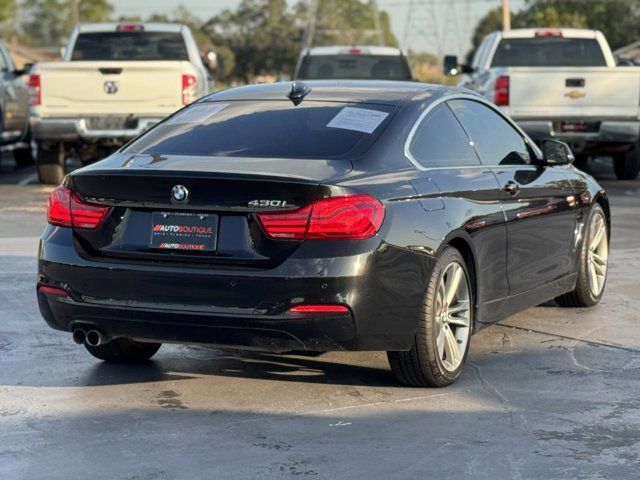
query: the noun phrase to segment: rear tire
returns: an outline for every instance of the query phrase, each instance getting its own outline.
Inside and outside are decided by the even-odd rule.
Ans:
[[[473,294],[467,268],[464,259],[455,248],[446,247],[439,256],[428,283],[422,307],[422,313],[411,350],[405,351],[386,352],[392,372],[400,383],[411,386],[430,387],[443,387],[454,383],[462,372],[468,353],[473,322]]]
[[[628,152],[615,154],[613,160],[614,171],[618,180],[631,180],[635,179],[640,171],[640,146],[636,145],[636,148]]]
[[[585,230],[583,242],[580,254],[578,276],[575,289],[556,298],[556,302],[561,306],[570,308],[585,307],[591,307],[597,304],[601,300],[606,281],[608,255],[609,247],[608,243],[609,235],[606,218],[601,205],[595,204],[591,211]],[[603,236],[599,241],[598,232]]]
[[[162,344],[160,343],[147,343],[139,342],[125,338],[118,338],[106,343],[95,347],[85,344],[85,348],[95,357],[104,361],[114,363],[137,363],[147,361],[158,351]]]
[[[44,184],[59,185],[63,182],[65,174],[64,162],[65,158],[64,145],[61,143],[54,146],[51,150],[43,148],[40,144],[37,148],[37,155],[36,160],[38,176],[40,183]]]

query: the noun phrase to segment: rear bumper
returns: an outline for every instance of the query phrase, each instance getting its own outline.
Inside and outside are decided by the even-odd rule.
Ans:
[[[162,118],[139,118],[137,127],[133,129],[111,130],[96,130],[88,128],[87,123],[84,119],[64,118],[44,118],[33,115],[30,119],[31,130],[33,138],[38,141],[55,141],[84,142],[95,143],[101,140],[114,139],[128,140],[135,137],[162,120]]]
[[[557,126],[560,121],[520,119],[514,118],[517,124],[535,141],[539,141],[549,138],[555,138],[570,143],[627,143],[631,144],[637,142],[640,138],[640,121],[635,120],[625,121],[604,121],[600,122],[600,129],[596,132],[560,132]],[[567,121],[575,120],[577,122],[585,119],[564,119]]]
[[[66,289],[68,296],[37,292],[40,312],[51,327],[69,332],[76,326],[93,326],[109,336],[161,342],[192,343],[276,351],[297,350],[325,351],[334,350],[406,350],[410,348],[416,328],[428,273],[431,267],[431,257],[389,246],[377,238],[353,242],[337,254],[335,242],[306,242],[286,261],[272,269],[239,270],[207,267],[114,262],[106,259],[81,258],[73,244],[72,233],[69,229],[48,227],[40,245],[38,284]],[[296,314],[287,312],[292,305],[319,303],[346,305],[351,312],[342,314]]]

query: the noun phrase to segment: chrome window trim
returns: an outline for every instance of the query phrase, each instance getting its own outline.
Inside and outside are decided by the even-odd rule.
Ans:
[[[489,165],[483,164],[480,155],[477,155],[481,165],[459,165],[431,167],[425,167],[413,156],[410,150],[410,146],[414,136],[421,123],[432,110],[439,105],[446,102],[459,99],[472,101],[480,103],[494,111],[499,115],[518,132],[527,146],[533,150],[538,159],[542,159],[542,152],[537,146],[519,126],[498,107],[488,101],[483,97],[477,94],[460,93],[456,94],[445,95],[432,102],[420,115],[412,127],[405,141],[404,148],[405,157],[417,168],[422,171],[438,169],[467,168],[515,167],[520,168],[524,166],[532,166],[531,164],[515,165]],[[472,138],[469,143],[477,153]],[[460,124],[464,132],[468,136],[464,125]]]

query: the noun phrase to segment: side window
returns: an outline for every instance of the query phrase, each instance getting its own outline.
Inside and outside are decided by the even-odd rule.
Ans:
[[[425,167],[436,167],[459,166],[479,165],[479,161],[471,146],[470,141],[460,124],[446,104],[442,103],[435,107],[423,120],[415,132],[409,148],[411,154],[418,163]]]
[[[478,48],[474,56],[472,63],[472,68],[477,69],[483,61],[492,42],[490,37],[486,37],[481,43]]]
[[[448,103],[468,133],[476,148],[483,164],[488,165],[515,165],[530,164],[531,160],[528,148],[521,134],[500,115],[484,104],[470,100],[453,100]]]

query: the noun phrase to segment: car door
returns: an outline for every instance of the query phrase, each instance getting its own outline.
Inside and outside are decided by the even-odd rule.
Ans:
[[[476,263],[477,291],[476,305],[482,305],[507,296],[508,288],[506,269],[506,229],[504,216],[500,202],[499,184],[490,168],[482,165],[466,133],[447,104],[442,102],[432,107],[414,126],[407,142],[406,154],[423,173],[421,180],[412,183],[419,196],[427,193],[436,185],[440,192],[441,206],[436,205],[432,198],[423,198],[421,202],[429,214],[426,218],[429,223],[427,229],[442,241],[451,231],[465,232],[471,241]],[[434,231],[437,225],[442,230]]]
[[[507,265],[510,295],[515,295],[552,282],[569,274],[571,267],[572,250],[577,228],[577,206],[569,178],[562,166],[543,166],[533,158],[535,147],[505,116],[484,102],[467,99],[459,99],[450,102],[450,106],[462,123],[471,138],[483,164],[489,166],[495,175],[501,189],[500,196],[507,220]]]

